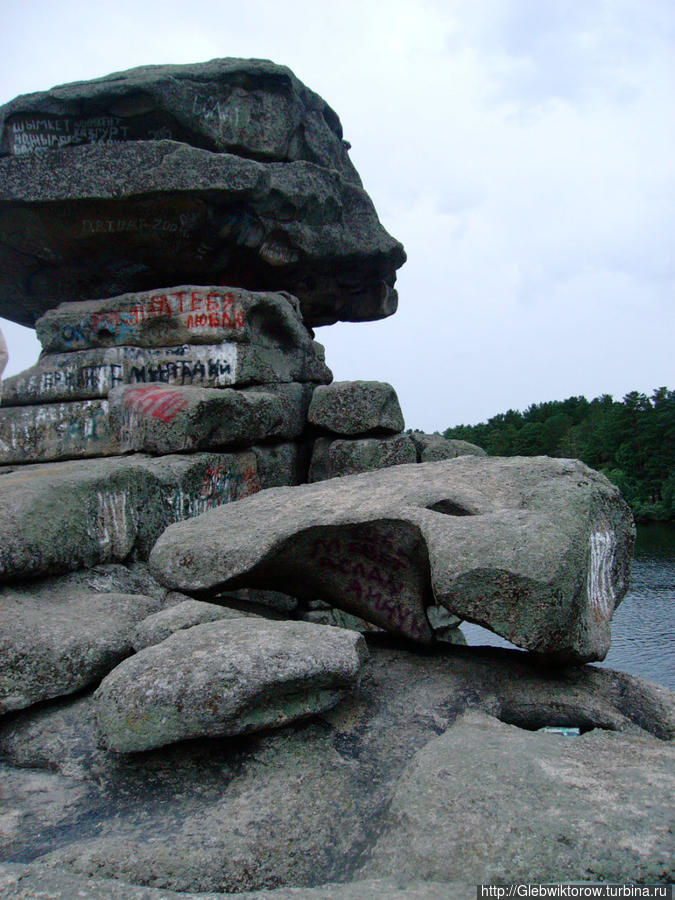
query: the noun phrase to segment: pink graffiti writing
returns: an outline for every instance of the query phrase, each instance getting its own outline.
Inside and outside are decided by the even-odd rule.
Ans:
[[[179,411],[186,407],[189,401],[180,391],[176,391],[169,388],[160,388],[152,386],[132,388],[124,394],[124,404],[141,413],[148,414],[166,423],[172,422]]]
[[[197,289],[190,291],[176,291],[172,293],[151,295],[139,299],[139,303],[124,310],[112,310],[92,313],[90,326],[95,332],[104,329],[115,331],[121,328],[132,329],[148,320],[160,317],[186,316],[185,326],[190,330],[197,328],[218,328],[238,330],[245,326],[245,316],[243,310],[236,310],[236,299],[234,294],[215,290],[207,291]]]

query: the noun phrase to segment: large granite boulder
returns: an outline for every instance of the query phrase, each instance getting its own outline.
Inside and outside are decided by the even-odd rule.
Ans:
[[[138,624],[130,638],[135,652],[162,642],[175,633],[208,622],[224,619],[240,618],[251,614],[235,609],[193,599],[175,592],[169,592],[167,598],[184,598],[174,604],[149,615]]]
[[[672,804],[662,801],[675,793],[675,748],[640,736],[619,736],[598,730],[570,741],[553,734],[533,734],[500,722],[481,712],[470,712],[417,753],[399,781],[361,877],[397,874],[415,878],[422,871],[433,881],[467,880],[471,883],[503,883],[597,881],[613,883],[669,883],[675,875],[672,839]]]
[[[37,702],[73,692],[98,681],[133,651],[132,634],[136,625],[164,604],[156,598],[135,594],[74,592],[28,585],[13,589],[5,587],[0,590],[0,713],[23,708]]]
[[[144,557],[159,535],[172,521],[199,514],[216,505],[244,497],[260,488],[255,453],[248,451],[237,453],[201,453],[153,458],[139,454],[126,457],[112,457],[81,462],[73,461],[26,465],[0,474],[0,582],[18,581],[90,567],[101,563],[126,560],[132,553]]]
[[[396,311],[395,271],[405,260],[404,249],[381,227],[371,201],[361,187],[343,181],[338,173],[304,161],[266,164],[166,141],[73,147],[56,153],[0,160],[0,282],[3,298],[0,311],[6,317],[31,326],[40,314],[59,303],[154,289],[158,285],[211,282],[267,290],[285,289],[299,298],[303,316],[309,326],[382,318]]]
[[[415,447],[409,436],[401,434],[388,437],[374,437],[351,440],[325,438],[319,438],[314,442],[308,480],[312,482],[409,463],[417,461]]]
[[[332,708],[354,684],[368,652],[362,637],[356,632],[303,622],[272,622],[248,618],[222,619],[180,630],[162,642],[142,650],[115,668],[102,682],[95,694],[97,722],[106,746],[118,752],[134,752],[197,737],[240,734],[283,725]]]
[[[528,864],[527,882],[539,881],[538,831],[520,826],[517,857],[499,836],[492,812],[513,797],[519,810],[518,790],[526,791],[536,816],[546,820],[546,810],[559,801],[570,813],[562,825],[579,839],[576,878],[584,875],[586,863],[606,859],[607,872],[633,874],[638,882],[653,877],[659,849],[664,846],[664,812],[672,775],[673,693],[636,678],[588,666],[553,671],[539,667],[527,654],[490,648],[453,648],[425,655],[373,643],[357,688],[340,704],[316,718],[284,728],[230,738],[190,741],[139,754],[117,754],[97,747],[92,695],[69,698],[16,714],[0,723],[0,766],[6,806],[14,815],[2,817],[8,833],[0,857],[5,860],[34,859],[48,853],[51,866],[92,877],[109,877],[166,890],[232,892],[285,886],[289,897],[313,896],[309,887],[335,881],[352,882],[362,867],[392,862],[388,877],[408,883],[411,865],[397,851],[410,820],[397,823],[387,813],[393,796],[400,811],[404,792],[410,797],[410,813],[425,829],[412,836],[411,849],[419,866],[414,877],[427,879],[433,871],[468,864],[458,848],[475,843],[480,867],[472,867],[466,898],[501,859],[504,874]],[[574,725],[585,734],[573,740],[499,725],[477,729],[457,717],[475,707],[531,730],[547,725]],[[444,734],[462,754],[439,754],[433,745]],[[572,859],[575,847],[562,843],[565,863]],[[431,793],[414,790],[412,773]],[[505,810],[504,822],[513,826],[516,813]],[[579,758],[583,779],[571,778]],[[451,798],[451,815],[438,796]],[[579,816],[572,812],[574,796],[579,799]],[[487,777],[491,790],[478,796]],[[644,729],[656,730],[664,740],[657,740]],[[423,816],[425,802],[436,815]],[[425,843],[429,850],[429,867],[423,857]],[[550,853],[549,828],[544,849]],[[377,900],[392,895],[385,888]],[[489,847],[479,843],[488,834]]]
[[[301,384],[275,385],[277,391],[216,389],[156,384],[124,385],[113,389],[109,396],[112,431],[119,436],[119,450],[123,452],[132,450],[163,454],[234,445],[244,446],[270,439],[285,440],[298,437],[304,428],[308,398]]]
[[[317,387],[314,392],[308,414],[308,419],[310,423],[335,434],[352,437],[358,435],[364,435],[370,432],[383,433],[397,433],[403,430],[404,420],[396,392],[390,384],[382,382],[360,381],[339,382]]]
[[[247,59],[218,59],[195,65],[147,65],[94,80],[58,86],[48,91],[21,96],[0,109],[0,155],[19,156],[85,144],[117,144],[127,141],[152,141],[168,139],[213,151],[232,153],[248,158],[282,162],[302,159],[339,171],[346,180],[360,184],[347,152],[338,115],[316,94],[304,86],[289,69],[266,60]]]
[[[297,299],[286,293],[258,292],[212,285],[184,284],[176,287],[136,292],[94,300],[66,303],[46,311],[36,324],[36,332],[45,353],[129,345],[145,348],[177,347],[183,344],[225,344],[248,345],[269,356],[266,368],[283,370],[289,365],[284,356],[296,355],[296,362],[317,353],[310,334],[301,320]]]
[[[108,400],[97,399],[49,404],[41,407],[28,406],[0,407],[0,464],[50,461],[101,456],[111,456],[122,452],[116,431],[109,426]]]
[[[442,462],[407,465],[285,489],[274,489],[167,529],[154,547],[149,561],[157,577],[176,590],[213,592],[235,586],[273,587],[299,597],[318,597],[396,633],[427,643],[432,637],[424,608],[437,602],[461,618],[481,624],[523,648],[563,660],[603,659],[610,645],[610,617],[628,588],[634,531],[631,514],[617,489],[603,476],[578,461],[545,458],[487,458],[464,456]]]
[[[453,458],[464,455],[487,456],[486,451],[477,445],[466,441],[445,438],[439,434],[430,434],[418,432],[413,432],[409,435],[416,448],[418,462],[429,462]]]

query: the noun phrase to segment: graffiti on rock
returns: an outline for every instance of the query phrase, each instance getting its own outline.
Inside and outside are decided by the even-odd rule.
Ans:
[[[360,612],[369,611],[376,613],[382,625],[420,639],[428,637],[428,630],[425,626],[425,616],[420,602],[410,589],[407,577],[410,572],[415,570],[415,562],[409,553],[385,535],[379,536],[377,540],[359,539],[332,534],[329,538],[318,538],[313,541],[312,556],[322,576],[330,579],[334,578],[344,586],[345,595],[350,597]]]
[[[170,501],[177,519],[194,517],[229,502],[243,498],[260,490],[260,485],[255,464],[242,469],[225,462],[209,464],[196,493],[186,491],[182,488],[177,488]]]
[[[167,424],[172,422],[178,413],[188,405],[189,399],[185,394],[170,388],[151,386],[147,387],[135,387],[128,390],[124,395],[124,407],[142,415],[147,415],[158,419]]]
[[[188,331],[220,330],[238,331],[245,327],[245,312],[237,307],[237,301],[234,293],[215,290],[194,290],[139,296],[138,302],[126,308],[94,312],[78,323],[66,323],[61,330],[61,337],[69,350],[75,345],[85,345],[94,340],[110,340],[117,344],[131,343],[147,321],[160,318],[178,319]]]
[[[617,542],[615,534],[611,531],[597,531],[591,534],[589,541],[589,549],[590,557],[587,578],[587,592],[592,611],[597,622],[610,620],[614,610],[616,598],[612,580],[612,573]]]

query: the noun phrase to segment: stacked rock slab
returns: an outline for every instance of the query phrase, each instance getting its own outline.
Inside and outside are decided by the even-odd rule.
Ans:
[[[483,449],[464,441],[449,441],[437,434],[431,435],[419,433],[403,434],[404,419],[394,388],[388,383],[369,381],[335,382],[317,387],[314,391],[308,413],[308,422],[319,433],[314,442],[308,481],[316,481],[409,463],[452,458],[464,455],[486,455]]]
[[[409,437],[403,434],[404,420],[396,393],[391,385],[382,382],[355,381],[332,383],[314,391],[308,413],[309,423],[317,429],[319,436],[315,439],[308,480],[315,481],[417,461],[415,449]]]
[[[0,315],[28,325],[58,303],[153,289],[160,285],[206,282],[269,290],[288,290],[300,299],[304,321],[309,325],[378,319],[396,311],[395,272],[405,260],[403,247],[385,233],[350,161],[338,116],[323,100],[298,81],[290,70],[267,61],[225,59],[192,66],[151,66],[21,97],[0,109]]]
[[[667,818],[654,809],[670,789],[671,753],[644,730],[666,740],[673,735],[672,695],[626,675],[576,666],[544,673],[523,653],[440,647],[437,638],[466,616],[547,658],[573,664],[605,655],[611,615],[626,590],[633,533],[628,509],[604,477],[571,460],[484,460],[480,448],[434,435],[407,434],[394,388],[378,382],[333,383],[311,326],[380,318],[396,311],[395,275],[404,251],[382,228],[351,164],[336,113],[285,69],[263,61],[219,60],[194,67],[149,67],[21,98],[0,110],[0,315],[36,327],[45,352],[33,368],[6,381],[0,426],[0,714],[0,775],[11,812],[2,818],[3,860],[40,859],[40,867],[0,867],[0,884],[13,895],[155,896],[154,890],[87,879],[89,873],[177,891],[248,891],[282,885],[283,896],[455,897],[450,880],[493,881],[573,878],[582,872],[616,881],[669,879]],[[504,768],[514,751],[547,775],[525,805],[543,811],[534,834],[512,815],[519,845],[493,824],[495,807],[518,808],[525,768]],[[554,724],[632,733],[582,737],[570,755],[551,735],[523,735],[515,725],[535,729]],[[489,808],[466,827],[466,784],[482,784],[482,765],[495,777]],[[560,806],[581,826],[561,844]],[[447,775],[444,795],[430,818],[426,795]],[[358,871],[377,880],[313,890],[307,886],[357,877]],[[368,641],[348,629],[385,630],[410,643],[379,636]],[[430,873],[445,882],[437,888],[404,886]],[[478,704],[479,720],[457,718]],[[278,727],[320,713],[320,720]],[[608,815],[617,826],[607,842]]]
[[[332,379],[323,359],[323,348],[315,342],[301,320],[296,300],[287,294],[257,293],[220,287],[183,286],[170,289],[79,303],[66,303],[48,312],[37,322],[37,333],[45,351],[36,366],[6,381],[0,420],[0,462],[16,463],[111,455],[133,451],[169,453],[229,446],[243,447],[266,441],[281,442],[297,439],[303,432],[313,383]]]

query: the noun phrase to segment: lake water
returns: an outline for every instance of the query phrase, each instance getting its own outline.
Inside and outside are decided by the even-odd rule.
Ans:
[[[675,690],[675,525],[638,525],[638,530],[630,589],[612,619],[612,644],[606,660],[597,664],[651,680]],[[488,644],[493,646],[512,647],[510,643],[475,625],[463,624],[462,629],[469,644]]]

